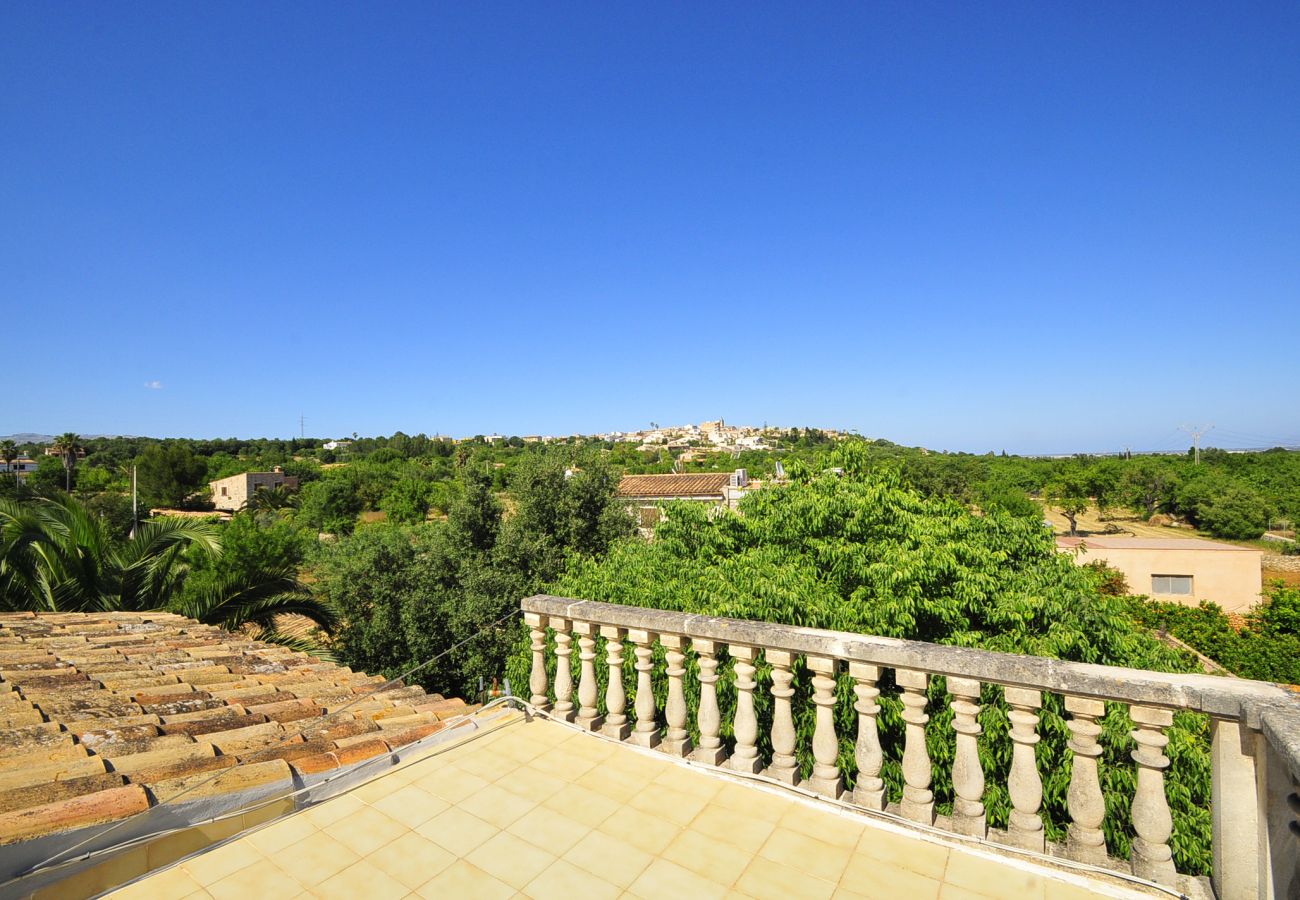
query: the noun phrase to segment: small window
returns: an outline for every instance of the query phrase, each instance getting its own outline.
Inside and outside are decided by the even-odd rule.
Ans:
[[[227,491],[227,487],[223,486],[221,489],[221,494],[223,497],[228,496]]]
[[[1152,575],[1152,595],[1161,595],[1191,596],[1193,592],[1192,587],[1192,575]]]

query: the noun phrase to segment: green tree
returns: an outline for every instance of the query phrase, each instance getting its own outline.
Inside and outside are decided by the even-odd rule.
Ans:
[[[336,534],[350,534],[355,526],[357,518],[364,508],[356,488],[356,481],[349,469],[335,470],[319,480],[302,487],[298,518],[320,531]]]
[[[83,450],[80,436],[71,432],[67,432],[54,439],[52,448],[61,459],[65,470],[65,491],[70,492],[72,488],[72,474],[79,455]]]
[[[136,460],[138,489],[146,506],[153,507],[182,507],[203,484],[208,470],[206,462],[195,455],[188,444],[177,442],[149,444]]]
[[[0,440],[0,459],[2,459],[8,472],[12,473],[12,477],[15,485],[19,483],[19,477],[16,469],[13,467],[15,462],[19,457],[19,453],[15,441],[11,439]]]
[[[1077,516],[1089,508],[1090,500],[1086,478],[1082,472],[1076,469],[1072,469],[1061,472],[1043,488],[1048,502],[1059,509],[1069,523],[1071,536],[1077,535]]]
[[[388,521],[404,524],[417,524],[426,520],[429,511],[431,491],[427,482],[413,478],[404,478],[396,483],[384,496],[380,502],[380,509],[384,511]]]
[[[1177,486],[1177,478],[1160,463],[1148,458],[1133,462],[1126,466],[1120,479],[1119,494],[1123,503],[1141,513],[1148,520],[1163,506],[1171,501]]]
[[[1265,501],[1256,493],[1246,488],[1234,486],[1228,488],[1221,494],[1209,500],[1202,501],[1198,507],[1199,524],[1215,536],[1228,539],[1248,540],[1259,538],[1267,526],[1269,511]]]

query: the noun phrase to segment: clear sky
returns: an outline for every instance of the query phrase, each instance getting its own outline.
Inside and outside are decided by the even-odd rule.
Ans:
[[[0,7],[0,396],[0,431],[288,437],[305,414],[307,433],[571,433],[713,419],[838,427],[940,449],[1043,452],[1187,447],[1180,423],[1213,422],[1212,445],[1300,442],[1296,365],[1300,320],[1300,3],[735,3],[8,3]]]

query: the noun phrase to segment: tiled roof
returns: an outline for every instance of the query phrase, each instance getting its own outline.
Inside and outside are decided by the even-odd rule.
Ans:
[[[672,497],[704,497],[721,496],[731,477],[730,473],[700,473],[690,474],[627,475],[621,479],[618,489],[618,496],[649,498]]]
[[[0,613],[0,845],[123,818],[168,800],[210,778],[187,799],[293,782],[295,776],[316,774],[383,754],[441,729],[441,719],[467,711],[464,702],[427,694],[419,686],[394,686],[374,693],[337,715],[329,715],[384,683],[382,676],[367,676],[287,648],[256,641],[170,613]]]
[[[1060,536],[1056,540],[1058,547],[1072,549],[1082,544],[1087,547],[1098,549],[1180,550],[1212,551],[1261,552],[1251,548],[1203,539],[1193,538],[1140,538],[1097,536],[1078,537]]]

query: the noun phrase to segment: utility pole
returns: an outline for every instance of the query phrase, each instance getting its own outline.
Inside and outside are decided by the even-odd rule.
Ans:
[[[1188,433],[1192,436],[1194,443],[1194,464],[1199,466],[1200,456],[1200,440],[1202,436],[1212,430],[1215,425],[1212,424],[1198,426],[1194,425],[1186,425],[1180,426],[1180,429]]]
[[[137,470],[134,464],[132,466],[132,502],[133,524],[130,536],[133,540],[138,527],[138,502],[137,479]]]
[[[300,431],[300,438],[305,438],[305,418],[301,413],[299,417]]]

